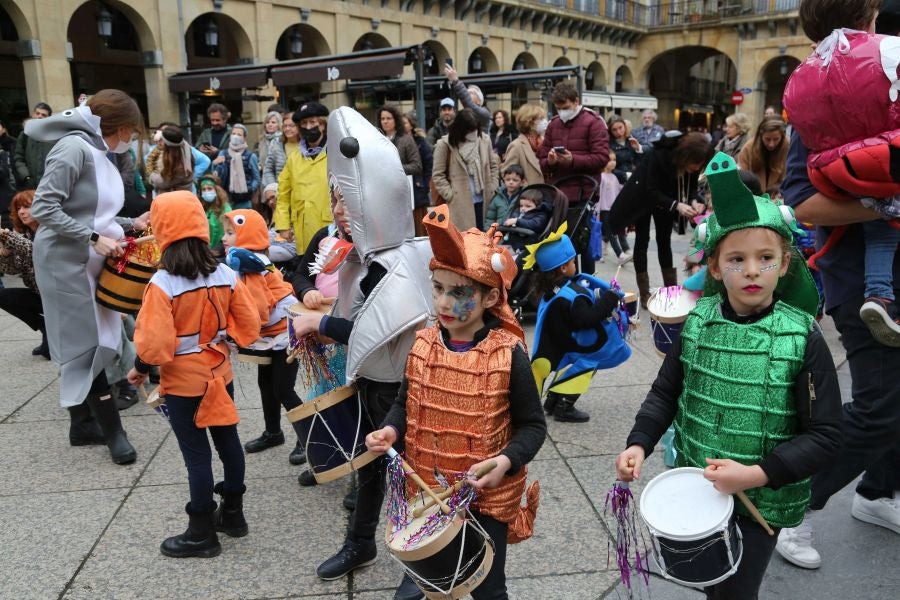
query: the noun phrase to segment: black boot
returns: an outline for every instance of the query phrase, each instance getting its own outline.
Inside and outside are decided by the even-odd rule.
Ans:
[[[218,482],[214,487],[214,492],[222,497],[222,501],[219,505],[215,512],[215,527],[216,531],[224,533],[231,537],[245,537],[248,533],[248,526],[243,514],[242,507],[242,498],[246,490],[246,486],[242,486],[241,492],[226,492],[224,489],[224,482]]]
[[[123,465],[133,463],[136,459],[136,451],[130,443],[122,426],[117,408],[111,394],[107,393],[102,396],[98,394],[89,393],[86,402],[95,416],[102,432],[114,463]]]
[[[211,510],[200,513],[193,511],[189,502],[185,508],[189,518],[189,524],[187,530],[182,534],[168,538],[162,542],[160,549],[161,553],[166,556],[176,558],[196,557],[209,558],[219,555],[221,551],[221,546],[218,540],[214,524],[214,518],[215,504]]]
[[[137,394],[137,388],[129,383],[127,379],[124,379],[115,384],[116,391],[115,398],[117,409],[121,411],[130,407],[137,403],[138,399]]]
[[[246,443],[244,447],[247,453],[256,453],[285,443],[285,438],[283,432],[271,433],[265,430],[261,436]]]
[[[307,469],[301,473],[298,477],[298,481],[299,485],[305,487],[314,486],[318,484],[318,483],[311,469]]]
[[[650,296],[649,274],[646,272],[636,273],[636,282],[638,287],[640,303],[641,308],[646,310],[648,301]]]
[[[42,335],[42,339],[41,344],[33,349],[31,353],[34,356],[43,356],[47,361],[51,359],[49,351],[48,341],[46,335],[44,328],[42,327],[40,330]]]
[[[336,554],[319,565],[315,573],[323,580],[332,580],[340,578],[358,568],[373,564],[377,557],[377,549],[374,539],[356,541],[348,537],[345,541],[343,547]]]
[[[554,419],[559,422],[566,422],[581,423],[589,421],[590,417],[589,414],[574,407],[576,401],[579,396],[560,395],[554,411]]]
[[[357,505],[358,495],[358,488],[354,485],[349,492],[345,496],[342,502],[344,508],[351,512],[355,510]]]
[[[425,598],[424,594],[412,578],[408,573],[404,573],[404,575],[400,585],[395,592],[393,600],[420,600]]]
[[[105,444],[105,439],[87,404],[82,402],[82,404],[67,408],[70,414],[70,429],[69,433],[70,445],[74,446],[101,445]]]
[[[548,392],[545,400],[543,404],[543,408],[546,415],[552,415],[558,402],[559,395],[553,392]]]
[[[295,447],[289,455],[289,462],[293,465],[299,465],[304,463],[307,461],[301,429],[299,423],[292,423],[293,427],[297,435],[297,441]]]
[[[664,285],[667,287],[678,286],[677,275],[677,269],[673,267],[661,269]]]

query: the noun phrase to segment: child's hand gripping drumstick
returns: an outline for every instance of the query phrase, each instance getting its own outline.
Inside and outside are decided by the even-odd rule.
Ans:
[[[394,427],[388,426],[370,433],[366,437],[365,442],[368,450],[376,454],[386,453],[389,457],[394,458],[399,455],[392,447],[398,436],[397,431]],[[444,514],[449,514],[451,511],[444,501],[437,495],[405,461],[401,459],[401,466],[405,474],[413,480],[434,502],[438,504]]]
[[[743,491],[739,491],[735,493],[740,501],[751,514],[758,523],[770,536],[775,536],[774,532],[765,519]]]
[[[452,486],[437,494],[438,499],[445,500],[461,489],[464,485],[468,483],[468,478],[463,478],[458,481]],[[497,465],[497,461],[490,461],[477,469],[474,475],[475,479],[477,479],[492,471]],[[416,508],[413,512],[413,516],[417,518],[421,516],[425,511],[435,504],[434,500],[430,498],[421,506]]]

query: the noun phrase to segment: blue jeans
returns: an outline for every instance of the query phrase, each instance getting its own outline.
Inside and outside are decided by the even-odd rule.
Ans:
[[[892,271],[894,258],[900,238],[900,229],[896,229],[890,226],[887,221],[881,219],[863,223],[865,246],[865,298],[875,297],[894,300]]]
[[[214,481],[211,462],[212,456],[206,429],[197,427],[194,423],[194,417],[202,397],[184,397],[167,394],[166,399],[170,423],[177,439],[187,469],[190,492],[190,501],[192,509],[198,512],[204,512],[213,508],[213,491]],[[238,492],[243,488],[245,468],[244,452],[239,439],[236,425],[208,427],[218,454],[224,466],[224,490]],[[227,389],[233,399],[233,384],[228,384]]]

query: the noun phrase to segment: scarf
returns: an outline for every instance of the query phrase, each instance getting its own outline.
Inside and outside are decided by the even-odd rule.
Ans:
[[[535,132],[531,132],[524,135],[534,153],[538,153],[537,152],[542,142],[543,137]]]
[[[299,141],[299,149],[304,158],[312,159],[316,157],[325,150],[325,144],[327,138],[323,137],[321,145],[311,149],[308,146],[305,140],[301,137]]]
[[[746,138],[746,134],[742,133],[729,140],[728,138],[724,137],[722,139],[719,143],[719,147],[717,149],[735,158],[741,147],[741,146]]]
[[[480,138],[478,130],[468,133],[464,140],[457,148],[460,159],[468,175],[474,179],[475,192],[479,194],[483,193],[484,185],[480,152]]]
[[[247,147],[246,141],[242,141],[236,145],[232,142],[229,142],[228,153],[230,157],[230,169],[229,192],[239,194],[247,193],[248,191],[242,156]]]

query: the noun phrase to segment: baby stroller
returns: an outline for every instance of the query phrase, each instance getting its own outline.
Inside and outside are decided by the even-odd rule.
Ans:
[[[508,295],[508,301],[517,319],[522,320],[527,309],[531,314],[535,311],[539,300],[531,297],[530,271],[525,271],[522,267],[526,251],[521,251],[513,254],[519,269]],[[538,240],[544,239],[551,233],[556,230],[567,217],[569,210],[569,199],[555,187],[547,184],[533,184],[526,187],[521,191],[532,190],[540,191],[543,197],[543,205],[550,209],[550,217],[547,224],[542,232],[538,232]],[[524,235],[534,235],[533,231],[521,228],[500,226],[499,230],[504,233],[516,233]],[[518,199],[511,205],[511,212],[518,210]]]
[[[570,238],[577,253],[578,272],[584,272],[590,275],[594,273],[594,262],[589,253],[589,248],[591,233],[591,220],[593,208],[597,200],[600,186],[598,181],[593,177],[586,175],[576,174],[561,178],[555,182],[557,187],[564,188],[568,184],[574,183],[577,187],[577,192],[574,197],[568,197],[568,205],[566,217],[567,225],[567,234]]]

